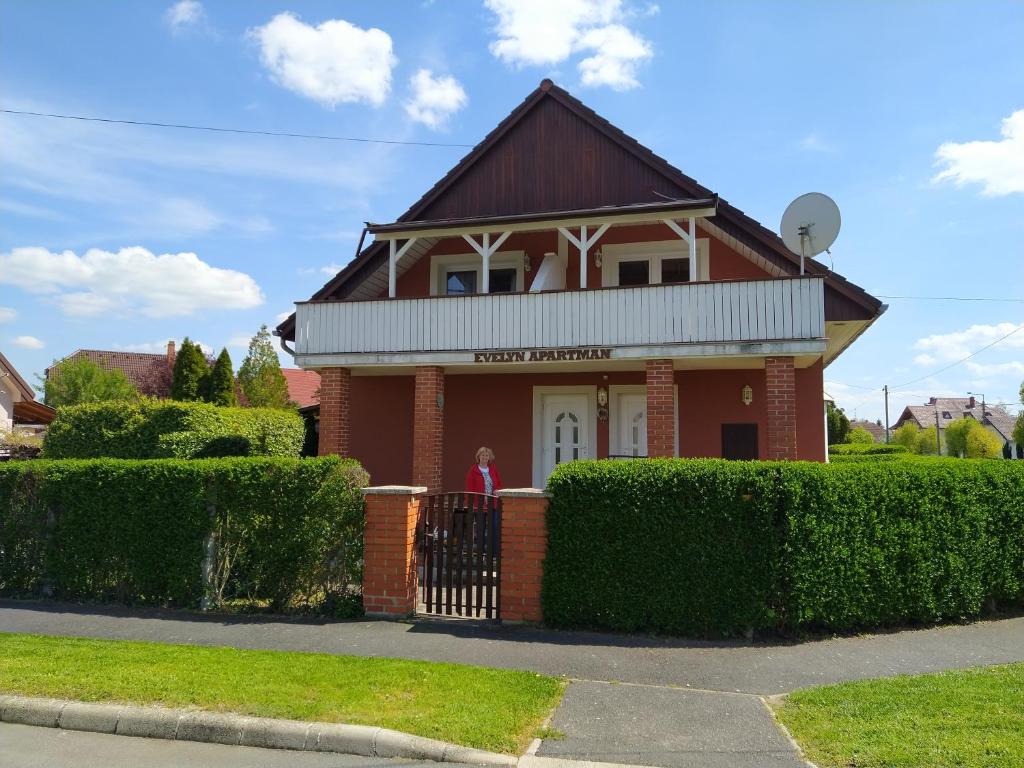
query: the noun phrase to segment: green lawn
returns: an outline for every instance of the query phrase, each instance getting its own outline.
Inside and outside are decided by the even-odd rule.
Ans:
[[[934,674],[865,681],[804,690],[789,695],[777,712],[779,719],[787,726],[813,762],[822,768],[895,768],[904,766],[918,768],[1004,768],[1024,766],[1024,663]]]
[[[225,648],[0,633],[0,692],[84,700],[152,704],[292,719],[376,725],[492,751],[519,753],[559,700],[565,683],[559,679],[530,673],[462,665],[304,653],[240,650]]]

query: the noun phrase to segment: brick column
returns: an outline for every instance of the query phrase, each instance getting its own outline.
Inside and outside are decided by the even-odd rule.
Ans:
[[[672,457],[675,451],[675,413],[673,391],[673,364],[670,359],[646,360],[647,436],[647,455],[651,457]]]
[[[766,357],[765,362],[766,372],[767,458],[771,460],[797,460],[796,387],[794,361],[792,357]]]
[[[427,490],[422,487],[390,486],[363,488],[366,505],[366,524],[364,538],[363,604],[367,616],[402,617],[415,614],[417,606],[417,576],[415,556],[416,530],[420,505],[420,495]]]
[[[424,486],[432,493],[442,491],[444,373],[443,368],[435,366],[418,366],[415,373],[414,425],[413,442],[412,483],[417,486]]]
[[[318,455],[337,454],[343,456],[350,456],[350,426],[349,421],[351,372],[348,368],[332,367],[320,370],[320,405],[318,447]]]
[[[547,540],[546,523],[549,495],[541,489],[503,489],[497,492],[502,504],[501,529],[501,564],[500,615],[502,621],[519,622],[540,622],[543,618],[541,604],[541,587]]]

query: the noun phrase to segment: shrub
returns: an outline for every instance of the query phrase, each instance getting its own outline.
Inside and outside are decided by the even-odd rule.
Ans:
[[[862,427],[856,427],[850,431],[847,437],[847,442],[851,444],[874,444],[875,442],[874,436],[866,429]]]
[[[888,444],[883,443],[875,444],[847,443],[848,444],[834,445],[828,447],[830,458],[837,455],[870,455],[893,454],[908,454],[909,450],[906,446],[894,443]]]
[[[545,620],[557,626],[711,635],[734,634],[754,628],[851,630],[910,621],[930,621],[979,615],[987,600],[1018,601],[1024,593],[1024,463],[960,461],[910,456],[904,452],[844,454],[853,461],[834,464],[673,460],[581,462],[559,466],[549,481],[548,550],[542,593]]]
[[[238,598],[270,604],[274,609],[345,602],[360,581],[364,508],[360,488],[368,478],[357,462],[330,457],[321,459],[101,460],[42,461],[0,465],[0,595],[52,595],[60,598],[195,607],[207,596],[215,603]],[[215,555],[204,578],[204,561],[209,547]]]
[[[248,408],[224,408],[202,403],[144,400],[137,403],[110,402],[61,408],[48,429],[44,444],[44,455],[49,458],[185,458],[232,455],[273,456],[299,456],[304,437],[304,424],[295,410]]]

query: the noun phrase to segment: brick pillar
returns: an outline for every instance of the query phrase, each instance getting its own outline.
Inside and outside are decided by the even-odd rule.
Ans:
[[[382,486],[363,489],[366,505],[366,524],[364,538],[363,604],[367,616],[402,617],[415,614],[417,606],[417,575],[415,557],[416,530],[420,506],[420,495],[426,491],[424,487]]]
[[[673,390],[673,364],[670,359],[646,360],[647,436],[647,455],[651,457],[672,457],[675,452],[675,414]]]
[[[413,485],[426,487],[431,493],[440,492],[442,483],[444,370],[436,366],[418,366],[415,373],[415,389],[412,477]]]
[[[547,540],[546,523],[549,495],[541,489],[503,489],[497,492],[502,504],[501,529],[501,564],[500,615],[502,621],[519,622],[540,622],[543,618],[541,604],[541,587]]]
[[[334,367],[321,370],[320,391],[320,405],[318,447],[318,455],[337,454],[343,456],[350,456],[350,427],[349,420],[351,371],[347,368]]]
[[[772,460],[797,460],[796,387],[794,361],[792,357],[766,357],[765,362],[766,371],[767,459]]]

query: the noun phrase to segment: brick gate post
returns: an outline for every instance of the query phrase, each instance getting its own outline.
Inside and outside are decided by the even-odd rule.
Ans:
[[[526,488],[498,490],[497,495],[502,502],[501,525],[501,563],[500,616],[502,621],[519,622],[540,622],[543,618],[541,603],[541,587],[547,540],[546,518],[550,495],[541,489]]]
[[[341,367],[331,367],[321,370],[318,451],[319,455],[337,454],[343,456],[350,456],[350,426],[349,422],[351,375],[350,369]]]
[[[363,489],[366,505],[366,523],[364,539],[363,605],[367,616],[398,618],[415,614],[417,606],[417,577],[415,553],[417,524],[420,508],[420,498],[427,488],[404,486],[380,486]]]
[[[675,452],[675,441],[676,425],[674,401],[674,373],[672,359],[653,359],[645,361],[646,383],[647,454],[651,457],[672,457]]]
[[[415,371],[412,482],[419,486],[425,486],[432,493],[440,492],[441,488],[443,467],[444,407],[444,369],[437,366],[417,366]]]
[[[765,361],[766,375],[766,393],[768,460],[794,460],[798,459],[797,446],[797,423],[795,370],[793,357],[766,357]]]

